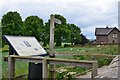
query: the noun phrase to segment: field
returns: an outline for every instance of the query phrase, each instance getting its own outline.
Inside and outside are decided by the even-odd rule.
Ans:
[[[74,47],[60,48],[55,49],[56,52],[60,52],[71,53],[86,54],[109,54],[113,55],[118,54],[118,45],[100,45],[102,46],[99,45],[97,46],[82,46],[84,47],[80,46]]]
[[[63,53],[74,54],[85,54],[83,55],[67,56],[61,55],[63,56],[59,55],[61,56],[56,56],[56,58],[74,59],[79,60],[91,60],[93,59],[89,56],[92,54],[99,54],[97,55],[102,54],[113,55],[117,55],[118,53],[118,46],[116,45],[104,45],[100,46],[95,45],[93,46],[79,46],[73,47],[59,48],[55,48],[55,51],[53,51],[57,53],[61,53],[65,54]],[[68,76],[64,76],[71,72],[73,74],[76,76],[76,75],[81,74],[85,74],[85,71],[90,69],[76,67],[72,66],[57,65],[55,68],[56,70],[56,78],[61,78],[68,77]],[[26,62],[21,61],[17,61],[16,66],[16,75],[19,75],[28,73],[28,63]],[[2,75],[3,78],[7,78],[8,76],[8,72],[7,68],[8,68],[7,62],[4,62],[2,58]],[[99,59],[95,59],[98,61],[99,67],[106,65],[108,65],[111,61],[111,59],[103,58],[97,58]],[[8,55],[8,48],[7,45],[4,49],[3,47],[2,57],[3,58]],[[71,75],[70,75],[69,76],[70,77],[75,77]],[[60,73],[61,70],[62,70],[64,71]],[[50,50],[45,50],[48,51]]]

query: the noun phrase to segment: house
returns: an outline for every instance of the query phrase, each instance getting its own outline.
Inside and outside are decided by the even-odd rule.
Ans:
[[[109,44],[113,43],[117,44],[119,40],[118,39],[118,34],[120,34],[120,32],[116,27],[112,28],[111,28],[105,27],[107,28],[96,28],[95,31],[96,40],[96,44]]]

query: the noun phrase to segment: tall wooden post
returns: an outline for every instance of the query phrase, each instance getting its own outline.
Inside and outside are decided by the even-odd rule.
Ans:
[[[54,48],[54,17],[53,13],[50,17],[50,51],[53,52]]]
[[[54,15],[52,15],[54,14],[50,15],[50,55],[51,57],[55,57],[53,52],[54,50]],[[50,65],[50,71],[49,75],[51,80],[54,80],[55,78],[55,77],[54,73],[55,75],[54,70],[54,65]]]

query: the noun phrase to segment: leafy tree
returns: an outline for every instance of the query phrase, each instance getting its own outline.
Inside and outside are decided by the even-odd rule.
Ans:
[[[1,21],[2,25],[2,34],[5,35],[3,34],[14,35],[20,35],[21,34],[22,26],[22,22],[23,24],[22,19],[19,13],[15,12],[9,12],[3,16]]]
[[[82,41],[80,33],[81,33],[81,31],[79,27],[74,24],[68,24],[68,26],[70,30],[70,39],[72,46],[74,42],[74,44],[80,44],[81,40]]]
[[[69,37],[70,29],[69,31],[68,27],[66,23],[66,19],[62,16],[58,14],[55,14],[55,18],[59,19],[59,21],[60,19],[62,23],[60,24],[55,23],[54,35],[56,46],[61,46],[61,43],[68,38],[66,37]],[[49,41],[49,38],[48,38],[50,35],[50,20],[47,20],[49,21],[45,23],[46,36],[44,37],[48,40],[46,40],[48,44]]]
[[[38,41],[43,41],[44,32],[43,34],[44,30],[43,20],[37,16],[29,16],[25,19],[24,23],[24,27],[22,36],[23,35],[30,36],[35,36]]]
[[[7,14],[3,15],[2,20],[1,18],[2,30],[2,35],[21,35],[22,31],[22,26],[23,24],[22,19],[19,13],[15,11],[16,12],[10,12],[12,11],[8,12]],[[2,44],[4,45],[5,43],[3,39],[2,42],[3,40]]]
[[[43,40],[44,38],[43,42],[44,42],[43,46],[47,46],[45,45],[49,44],[50,36],[50,21],[49,21],[45,23],[44,30],[44,35]]]
[[[55,14],[55,18],[59,19],[60,21],[61,19],[62,24],[55,24],[55,38],[56,46],[61,46],[61,43],[65,40],[66,40],[69,35],[70,31],[67,25],[67,23],[66,19],[62,16],[58,14]]]

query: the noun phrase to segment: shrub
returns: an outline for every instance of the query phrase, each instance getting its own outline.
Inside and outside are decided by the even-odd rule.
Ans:
[[[70,45],[68,44],[64,44],[64,47],[70,47]]]

